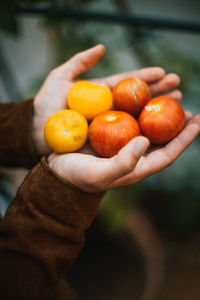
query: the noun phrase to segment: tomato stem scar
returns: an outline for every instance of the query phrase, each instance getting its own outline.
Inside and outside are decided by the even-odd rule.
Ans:
[[[64,130],[64,134],[68,135],[69,133],[69,131],[66,127]]]

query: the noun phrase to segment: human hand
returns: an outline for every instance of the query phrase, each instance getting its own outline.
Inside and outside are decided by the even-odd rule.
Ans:
[[[147,138],[140,136],[133,139],[124,147],[120,150],[118,154],[111,158],[101,158],[97,157],[88,144],[78,153],[73,153],[60,155],[55,153],[51,154],[48,159],[49,166],[60,176],[65,180],[79,188],[85,191],[92,192],[97,192],[106,190],[135,184],[147,177],[162,170],[173,163],[177,158],[192,142],[199,133],[200,131],[200,115],[193,117],[191,113],[186,113],[186,125],[182,132],[165,146],[153,148],[146,152],[149,146],[149,142]]]
[[[46,122],[49,117],[58,111],[67,108],[67,100],[66,102],[67,95],[77,76],[94,66],[103,56],[105,52],[105,49],[103,45],[99,45],[79,53],[74,56],[64,64],[56,68],[49,74],[41,88],[35,97],[33,105],[34,112],[33,117],[33,137],[35,144],[37,153],[41,156],[50,153],[51,151],[44,139],[44,127]],[[165,74],[165,71],[159,67],[152,67],[150,68],[146,68],[136,71],[127,72],[103,78],[89,80],[97,83],[106,85],[112,90],[119,80],[129,77],[137,77],[146,81],[150,86],[152,92],[152,96],[154,97],[161,94],[165,94],[172,97],[177,100],[181,100],[182,96],[181,92],[176,89],[180,81],[179,75],[173,74]]]

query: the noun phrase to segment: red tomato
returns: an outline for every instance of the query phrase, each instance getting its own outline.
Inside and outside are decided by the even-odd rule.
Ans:
[[[183,129],[185,122],[185,114],[181,105],[175,100],[171,98],[164,96],[160,96],[149,101],[147,105],[143,109],[139,117],[139,124],[143,135],[147,137],[152,144],[164,144],[168,142],[178,135],[179,132]]]
[[[108,111],[103,113],[95,118],[93,120],[89,127],[89,137],[90,143],[93,148],[100,156],[105,157],[111,157],[117,154],[119,150],[129,142],[133,138],[140,135],[140,131],[139,126],[136,120],[129,114],[125,112],[121,111]]]
[[[128,112],[134,116],[138,116],[141,110],[144,106],[151,98],[151,92],[149,87],[146,82],[140,79],[134,78],[128,78],[119,82],[115,87],[113,91],[113,97],[114,103],[117,109]]]

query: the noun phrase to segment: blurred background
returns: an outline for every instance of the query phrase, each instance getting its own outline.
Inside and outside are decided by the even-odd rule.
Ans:
[[[34,97],[50,70],[68,59],[74,54],[98,43],[104,44],[107,49],[106,55],[101,62],[81,77],[100,77],[150,66],[161,66],[168,72],[178,73],[182,79],[180,87],[183,94],[182,104],[185,110],[189,110],[196,114],[200,112],[200,0],[171,0],[165,1],[159,0],[95,0],[21,1],[1,1],[0,9],[0,102],[17,102]],[[106,194],[100,207],[96,219],[86,235],[86,244],[78,260],[72,267],[67,277],[80,299],[89,300],[95,295],[95,299],[136,300],[199,300],[200,290],[199,280],[200,275],[200,140],[198,136],[195,141],[178,159],[175,163],[163,171],[134,186],[110,191]],[[0,210],[2,216],[27,172],[22,169],[0,169]]]

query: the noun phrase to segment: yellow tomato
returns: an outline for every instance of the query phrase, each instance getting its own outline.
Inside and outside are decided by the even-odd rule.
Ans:
[[[47,121],[45,125],[44,132],[45,139],[50,148],[56,152],[60,153],[64,153],[73,152],[79,150],[83,146],[87,139],[88,131],[88,125],[87,121],[84,116],[79,113],[75,111],[66,109],[67,110],[62,110],[56,113],[50,117]]]
[[[83,80],[78,82],[73,85],[69,92],[68,96],[67,103],[70,109],[74,110],[79,112],[86,117],[86,119],[90,120],[102,113],[111,109],[113,102],[113,98],[110,89],[105,86],[94,84],[90,82],[86,81]]]

